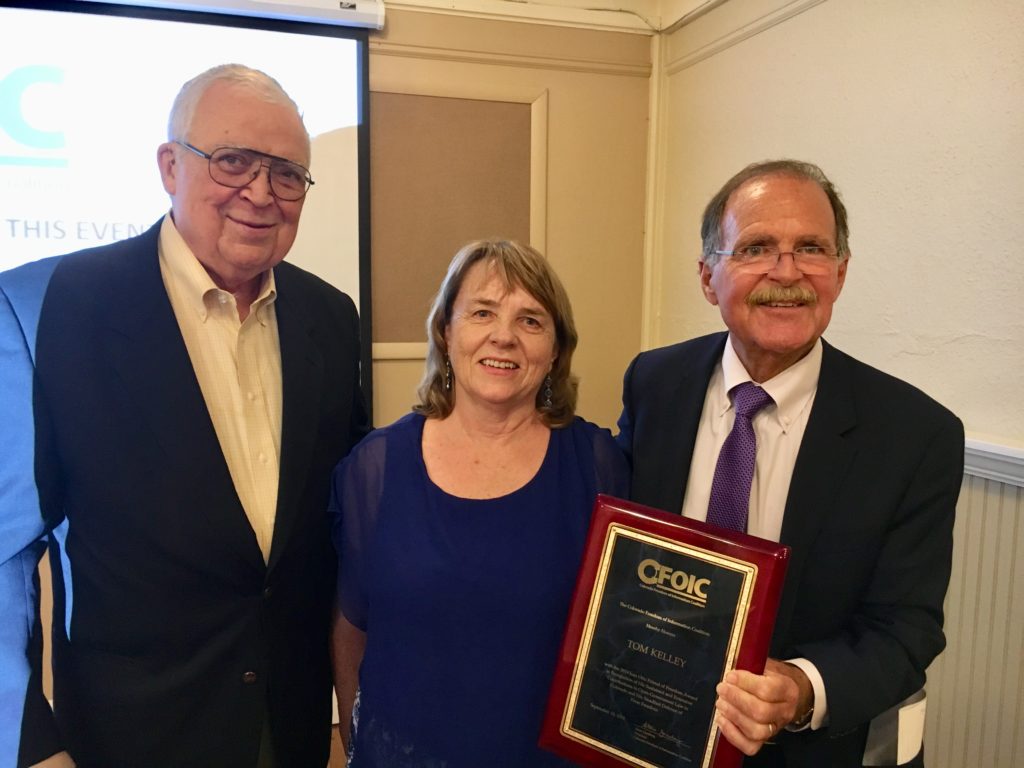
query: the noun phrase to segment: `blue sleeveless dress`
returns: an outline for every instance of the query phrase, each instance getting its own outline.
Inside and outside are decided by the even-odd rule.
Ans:
[[[602,492],[624,497],[628,494],[629,467],[608,432],[578,418],[566,428],[552,430],[546,455],[536,475],[520,489],[497,499],[476,500],[453,497],[436,486],[427,475],[421,448],[424,417],[411,414],[367,437],[336,469],[333,480],[334,541],[339,553],[339,606],[348,621],[366,632],[366,650],[360,671],[358,708],[353,720],[351,768],[541,768],[569,764],[536,746],[595,495]]]

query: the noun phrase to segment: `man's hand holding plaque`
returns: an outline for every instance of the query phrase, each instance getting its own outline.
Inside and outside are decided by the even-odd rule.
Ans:
[[[553,684],[541,744],[579,763],[601,766],[633,765],[654,768],[737,766],[742,752],[717,734],[721,731],[751,754],[783,724],[791,721],[797,698],[797,684],[771,667],[763,674],[766,656],[788,555],[786,547],[602,495],[598,499]],[[721,714],[716,718],[719,684],[722,688]]]
[[[746,755],[756,754],[764,743],[772,740],[779,730],[789,725],[810,709],[813,702],[813,692],[810,681],[799,667],[768,658],[766,662],[764,674],[760,675],[741,670],[729,671],[717,688],[718,696],[716,722],[724,737]]]

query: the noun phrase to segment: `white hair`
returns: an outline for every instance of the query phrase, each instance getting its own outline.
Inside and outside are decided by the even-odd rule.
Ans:
[[[173,103],[168,122],[168,141],[186,140],[198,105],[202,97],[211,86],[217,83],[224,83],[249,88],[262,99],[269,103],[289,107],[294,110],[302,124],[302,118],[298,107],[277,80],[263,72],[240,64],[222,64],[206,70],[185,83],[180,90]]]

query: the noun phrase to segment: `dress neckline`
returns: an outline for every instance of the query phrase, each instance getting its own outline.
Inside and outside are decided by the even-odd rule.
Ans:
[[[527,491],[545,471],[550,461],[554,447],[554,434],[556,430],[548,428],[548,441],[542,461],[537,470],[523,485],[503,495],[483,499],[464,497],[450,493],[435,483],[427,470],[422,449],[423,432],[427,417],[421,414],[416,414],[418,421],[415,431],[415,451],[417,464],[428,488],[446,498],[465,503],[489,503],[505,501]]]

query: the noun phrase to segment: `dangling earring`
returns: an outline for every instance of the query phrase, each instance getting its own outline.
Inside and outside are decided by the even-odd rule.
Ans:
[[[552,404],[552,380],[550,375],[547,375],[544,381],[543,397],[542,404],[544,408],[551,408]]]
[[[445,391],[450,391],[452,382],[452,369],[450,359],[446,356],[445,386]]]

